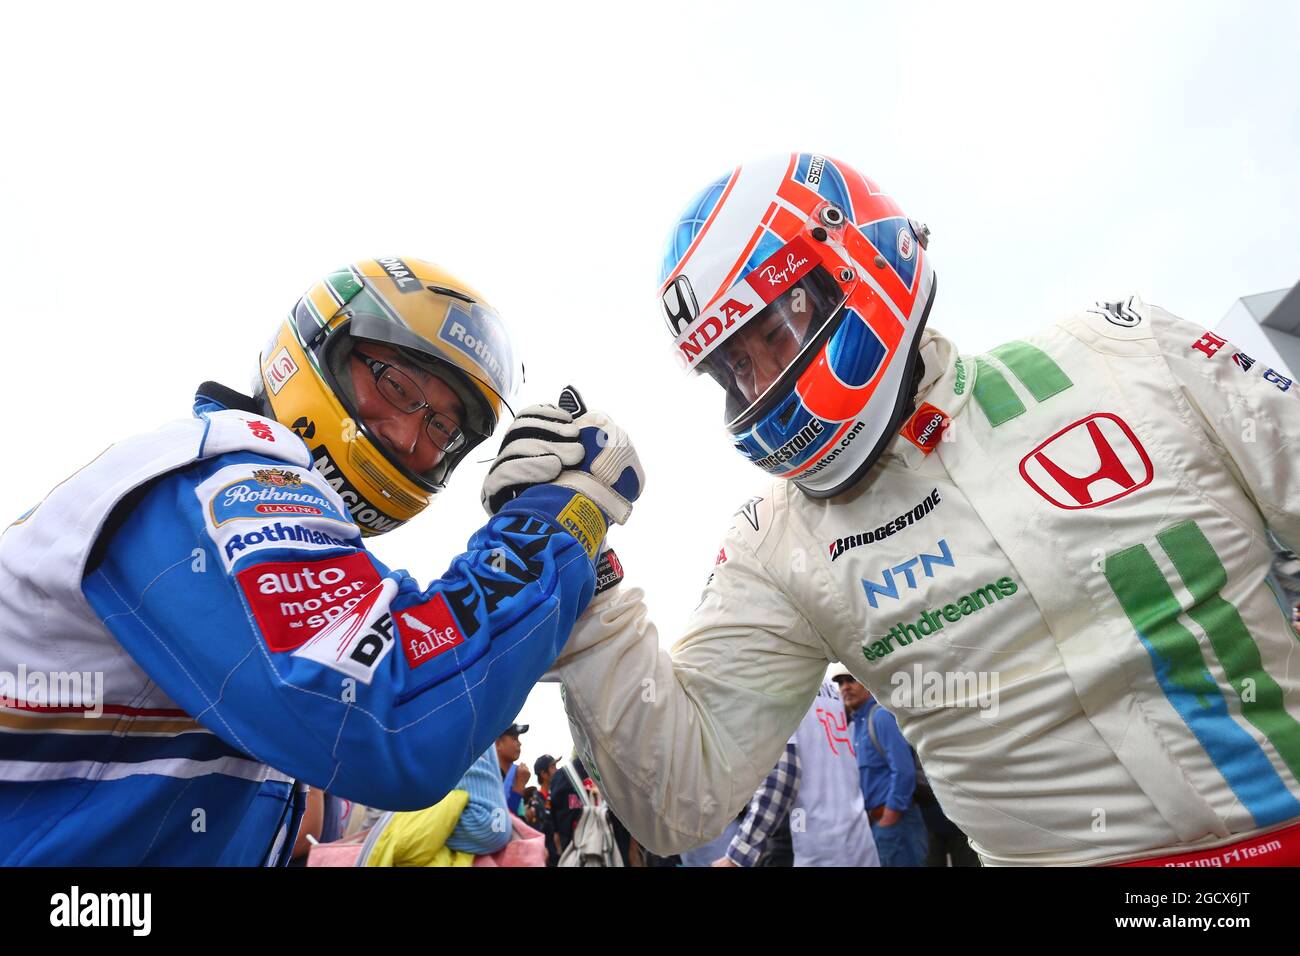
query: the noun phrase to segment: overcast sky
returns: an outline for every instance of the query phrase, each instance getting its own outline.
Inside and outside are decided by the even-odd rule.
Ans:
[[[731,515],[765,478],[733,452],[721,429],[721,396],[706,382],[680,379],[656,305],[657,272],[668,228],[694,192],[743,159],[797,148],[856,164],[930,227],[939,291],[930,325],[979,352],[1098,298],[1134,293],[1209,327],[1242,295],[1289,286],[1300,277],[1300,70],[1295,51],[1300,5],[1293,2],[1067,4],[810,3],[574,4],[367,3],[28,4],[6,8],[0,75],[0,255],[8,263],[6,343],[0,398],[8,405],[3,505],[14,518],[111,442],[187,414],[194,387],[208,377],[245,388],[261,347],[300,293],[321,274],[358,257],[405,254],[442,263],[482,290],[513,328],[528,371],[522,404],[551,399],[569,382],[631,432],[648,472],[647,492],[628,525],[611,535],[632,582],[644,587],[664,644],[672,642],[696,603]],[[440,574],[484,516],[477,495],[487,464],[467,463],[424,517],[372,545],[382,560],[427,580]],[[542,686],[525,705],[524,758],[570,749],[556,687]]]

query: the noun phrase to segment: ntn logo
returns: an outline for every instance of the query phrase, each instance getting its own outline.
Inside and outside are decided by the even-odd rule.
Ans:
[[[904,580],[908,589],[914,590],[918,587],[914,569],[919,565],[924,577],[933,578],[935,568],[940,566],[955,567],[955,560],[945,539],[939,539],[937,546],[940,553],[934,554],[923,552],[897,565],[882,571],[882,580],[878,583],[868,579],[861,579],[870,606],[874,608],[878,607],[878,598],[884,596],[897,600],[899,596],[899,579]]]

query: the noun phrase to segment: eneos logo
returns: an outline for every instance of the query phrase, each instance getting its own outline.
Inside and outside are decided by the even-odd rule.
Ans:
[[[1099,507],[1124,497],[1150,484],[1154,474],[1151,460],[1132,430],[1122,419],[1110,413],[1095,413],[1061,430],[1044,441],[1020,461],[1019,472],[1032,489],[1055,507],[1071,510]]]
[[[928,403],[923,403],[901,430],[904,437],[928,455],[934,450],[950,423],[949,417],[938,408]]]

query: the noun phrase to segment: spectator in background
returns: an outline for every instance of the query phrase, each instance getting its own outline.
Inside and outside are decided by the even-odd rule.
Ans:
[[[520,736],[528,731],[528,725],[513,723],[497,738],[495,745],[496,753],[506,803],[511,813],[521,814],[522,796],[531,775],[527,765],[519,761],[522,750]]]
[[[845,670],[839,670],[833,677],[845,702],[852,710],[852,736],[860,772],[860,784],[881,864],[887,867],[920,867],[925,865],[929,840],[926,824],[916,800],[917,779],[913,751],[901,734],[894,716],[880,706],[863,685]]]
[[[818,694],[772,772],[756,792],[725,855],[713,865],[745,867],[767,865],[872,867],[880,864],[859,785],[858,760],[840,693],[834,683],[824,680]],[[789,832],[784,851],[778,836],[784,823]]]
[[[556,861],[568,846],[582,815],[584,804],[582,797],[574,790],[573,782],[568,771],[558,770],[552,780],[551,803],[551,816],[554,828],[552,843],[556,850]],[[608,817],[618,850],[626,866],[638,865],[639,848],[633,853],[634,841],[629,831],[611,811]],[[570,759],[570,769],[589,791],[596,789],[580,759],[575,754]]]
[[[748,805],[731,821],[720,835],[710,842],[684,852],[680,854],[681,865],[685,867],[709,867],[725,855],[749,811]]]
[[[548,850],[548,865],[554,865],[549,860],[554,854],[554,828],[551,809],[551,789],[556,772],[557,759],[548,754],[544,754],[535,761],[533,767],[537,785],[535,794],[530,802],[533,819],[528,821],[533,827],[541,831],[544,835]]]
[[[970,845],[967,835],[947,818],[938,802],[932,795],[930,800],[917,799],[928,833],[928,849],[925,863],[926,867],[979,867],[978,856]],[[853,680],[847,670],[840,665],[835,670],[834,680],[840,684],[845,678]],[[866,695],[858,695],[854,690],[850,690],[850,696],[864,704]],[[851,720],[855,708],[850,706],[846,698],[845,704]]]

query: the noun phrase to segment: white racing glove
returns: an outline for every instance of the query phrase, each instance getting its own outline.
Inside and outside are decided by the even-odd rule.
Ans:
[[[644,486],[644,474],[638,456],[626,433],[601,412],[589,412],[575,388],[565,387],[556,405],[535,405],[523,410],[504,436],[500,450],[483,485],[481,500],[489,514],[495,514],[504,504],[535,484],[555,484],[580,492],[592,500],[612,522],[625,523]]]

